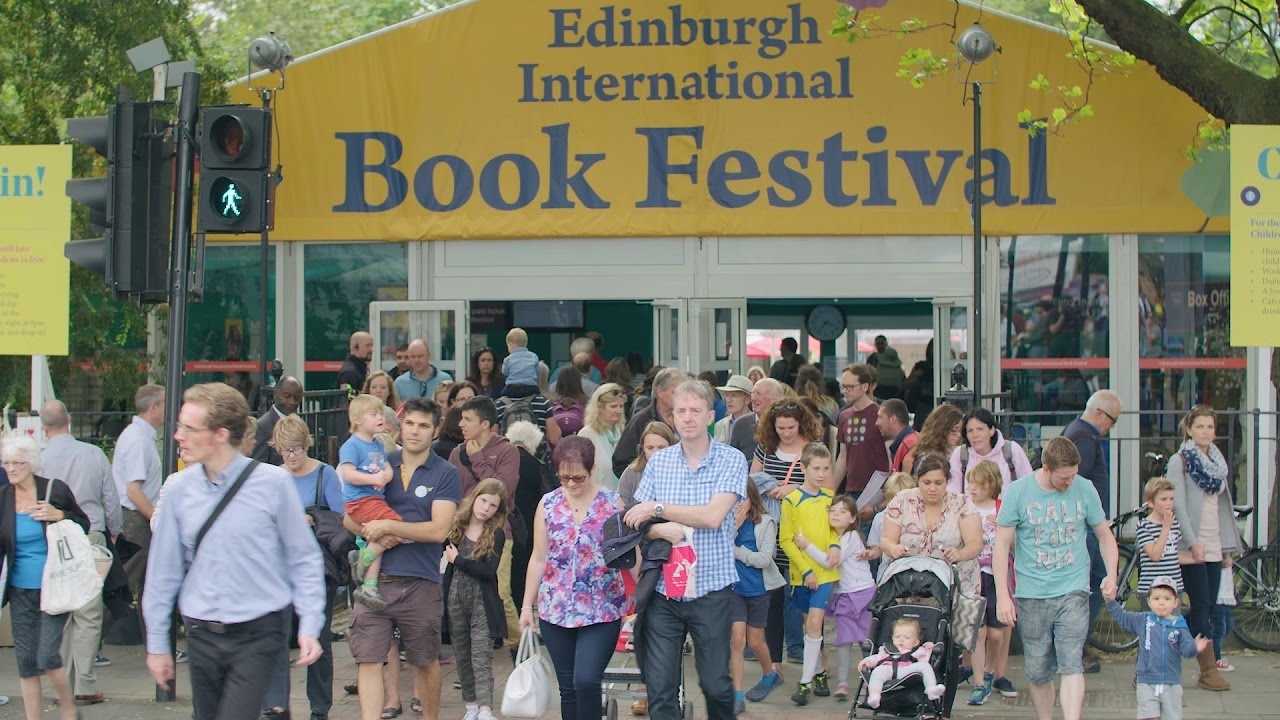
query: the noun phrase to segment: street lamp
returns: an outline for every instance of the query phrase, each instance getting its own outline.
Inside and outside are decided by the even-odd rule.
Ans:
[[[974,346],[971,350],[973,370],[972,385],[975,407],[981,406],[983,377],[982,336],[983,238],[982,219],[981,164],[982,146],[981,113],[982,82],[975,79],[971,82],[973,114],[973,176],[971,196],[973,231],[972,245],[973,263],[973,330]],[[968,62],[970,76],[974,66],[990,57],[999,50],[990,32],[976,22],[958,35],[956,46],[961,57]]]

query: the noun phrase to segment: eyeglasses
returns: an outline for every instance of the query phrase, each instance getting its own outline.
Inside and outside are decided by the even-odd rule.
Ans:
[[[867,383],[859,383],[857,384],[841,384],[842,390],[847,391],[852,391],[867,385]]]
[[[1112,424],[1118,424],[1118,417],[1098,407],[1099,412],[1100,412],[1110,420]]]
[[[305,455],[306,451],[306,448],[296,447],[291,448],[287,447],[279,450],[279,453],[283,456],[288,456]]]
[[[559,475],[563,484],[578,484],[583,483],[590,479],[590,475]]]
[[[192,434],[204,432],[212,432],[212,430],[208,428],[197,428],[186,425],[182,423],[177,423],[176,430],[181,432],[184,434]]]

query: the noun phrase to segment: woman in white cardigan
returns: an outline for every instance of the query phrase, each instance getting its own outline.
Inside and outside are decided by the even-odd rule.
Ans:
[[[605,383],[596,388],[587,404],[584,419],[584,425],[577,435],[591,440],[594,445],[597,458],[611,458],[625,424],[625,414],[626,392],[620,385],[613,383]],[[609,462],[597,462],[594,469],[594,480],[600,485],[614,491],[618,490],[619,480],[612,470]]]

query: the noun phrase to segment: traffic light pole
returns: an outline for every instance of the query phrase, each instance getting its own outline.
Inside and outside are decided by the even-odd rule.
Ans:
[[[193,140],[197,128],[200,97],[200,74],[188,71],[183,79],[176,133],[177,143],[175,188],[173,203],[172,245],[170,274],[168,352],[165,414],[167,431],[164,437],[164,471],[166,478],[175,471],[177,454],[172,429],[176,427],[180,408],[183,379],[189,291],[193,182],[195,146]],[[156,687],[156,702],[174,702],[176,680]],[[174,635],[171,631],[171,649]]]
[[[268,291],[270,280],[268,270],[270,253],[269,240],[271,211],[270,204],[273,200],[274,193],[270,189],[278,179],[273,172],[268,181],[268,191],[264,201],[268,204],[264,207],[267,220],[260,234],[260,328],[258,345],[259,379],[259,397],[264,400],[267,396],[265,392],[270,380],[267,348],[268,332]],[[263,111],[271,112],[272,89],[264,89],[261,94]],[[257,408],[264,412],[269,406]],[[265,139],[270,148],[269,138]],[[268,164],[271,158],[268,154]],[[264,404],[261,399],[259,405]]]

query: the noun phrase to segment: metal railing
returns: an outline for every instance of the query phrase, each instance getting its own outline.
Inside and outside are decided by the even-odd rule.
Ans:
[[[1263,441],[1276,441],[1276,437],[1263,437],[1256,430],[1264,417],[1279,418],[1280,413],[1255,410],[1217,410],[1217,443],[1230,469],[1232,496],[1237,504],[1244,504],[1251,498],[1255,505],[1271,504],[1268,516],[1273,523],[1280,514],[1280,502],[1276,502],[1270,483],[1264,488],[1263,467],[1276,468],[1277,457],[1261,457]],[[1183,436],[1179,424],[1186,410],[1141,410],[1125,411],[1121,415],[1137,418],[1140,431],[1137,437],[1109,433],[1107,440],[1114,451],[1115,464],[1111,469],[1112,488],[1117,488],[1122,503],[1141,496],[1143,487],[1149,478],[1145,454],[1154,452],[1170,457],[1181,447]],[[1053,411],[1017,411],[1005,410],[995,413],[1000,432],[1021,445],[1035,465],[1044,442],[1060,433],[1077,415]],[[1270,537],[1269,529],[1251,521],[1253,546]],[[1133,466],[1138,468],[1136,483],[1131,473]],[[1112,507],[1114,515],[1126,509]]]

